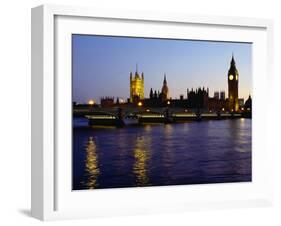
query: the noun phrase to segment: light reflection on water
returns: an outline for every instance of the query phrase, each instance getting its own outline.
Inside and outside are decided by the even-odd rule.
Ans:
[[[82,182],[87,188],[91,189],[95,188],[98,184],[97,183],[97,179],[100,172],[99,168],[98,167],[98,158],[96,150],[96,146],[94,142],[92,137],[89,137],[89,139],[87,142],[86,147],[86,151],[85,168],[85,172],[87,176],[87,180]]]
[[[73,189],[83,189],[104,188],[164,185],[187,184],[251,181],[251,119],[238,119],[236,120],[217,120],[177,124],[146,125],[141,127],[130,127],[118,129],[95,128],[83,127],[75,127],[73,131]]]
[[[134,156],[135,160],[134,162],[133,171],[136,177],[136,185],[139,186],[144,186],[149,185],[149,179],[147,173],[147,162],[150,157],[150,155],[151,151],[149,146],[149,142],[151,138],[149,137],[145,141],[145,137],[137,137],[136,140],[136,144],[134,150]]]

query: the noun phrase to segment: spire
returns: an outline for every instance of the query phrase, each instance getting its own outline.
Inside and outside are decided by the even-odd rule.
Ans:
[[[164,72],[164,79],[163,84],[166,85],[167,84],[166,75]]]
[[[139,78],[138,69],[138,64],[136,62],[136,69],[135,74],[135,78]]]
[[[232,53],[231,66],[235,66],[234,54]]]
[[[154,98],[157,98],[157,91],[155,89],[154,94]]]
[[[150,92],[150,99],[154,98],[153,97],[153,91],[151,87]]]

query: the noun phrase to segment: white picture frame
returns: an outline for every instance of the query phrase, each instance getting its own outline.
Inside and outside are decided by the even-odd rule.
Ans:
[[[43,220],[54,220],[58,219],[121,215],[158,212],[216,208],[249,207],[271,205],[273,201],[273,181],[272,176],[273,150],[270,150],[267,140],[267,129],[266,122],[268,114],[263,95],[265,91],[271,92],[273,85],[272,63],[273,59],[273,24],[271,20],[247,18],[187,15],[166,13],[142,12],[92,9],[66,6],[44,5],[32,9],[32,187],[31,213],[33,217]],[[61,134],[69,134],[70,121],[64,119],[65,114],[70,114],[69,109],[71,102],[63,106],[63,110],[59,107],[63,100],[69,98],[71,80],[64,78],[64,74],[70,74],[69,61],[71,53],[68,37],[71,32],[89,33],[97,31],[101,34],[112,34],[138,36],[149,35],[155,38],[154,28],[160,27],[165,28],[175,29],[173,34],[166,35],[159,30],[159,36],[211,40],[240,41],[249,41],[255,44],[253,55],[253,78],[254,82],[253,91],[255,96],[253,118],[253,182],[244,184],[188,185],[144,188],[106,189],[108,191],[72,192],[69,186],[69,174],[71,147],[66,143],[60,142]],[[186,25],[198,30],[198,34],[194,35],[180,34]],[[135,25],[142,26],[145,33],[130,33],[127,26]],[[95,207],[87,204],[86,200],[95,200]],[[233,32],[232,28],[237,30],[236,36],[231,36]],[[101,25],[104,21],[108,22],[108,26]],[[63,85],[61,79],[68,81]],[[71,135],[67,140],[71,140]]]

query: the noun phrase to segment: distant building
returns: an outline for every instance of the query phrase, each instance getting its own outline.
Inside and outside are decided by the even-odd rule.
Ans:
[[[149,98],[151,99],[155,98],[154,97],[153,89],[151,87],[150,92]]]
[[[157,93],[156,89],[154,92],[152,88],[150,90],[149,98],[144,100],[144,105],[148,107],[158,107],[162,106],[162,100],[161,95],[159,91]]]
[[[107,97],[102,97],[100,103],[101,103],[101,107],[110,107],[114,106],[114,97],[105,96]]]
[[[225,96],[225,91],[215,91],[214,93],[214,97],[208,99],[208,110],[216,112],[225,111],[227,107],[227,102]]]
[[[144,75],[142,72],[141,77],[138,72],[138,68],[136,66],[136,71],[134,77],[131,71],[130,76],[130,102],[134,102],[135,103],[140,100],[144,99]]]
[[[218,112],[225,111],[227,106],[227,104],[226,100],[219,99],[215,98],[209,98],[208,101],[208,109],[209,111]]]
[[[151,87],[149,95],[149,99],[145,99],[144,101],[144,105],[150,107],[162,107],[167,106],[168,100],[170,105],[171,103],[171,99],[169,96],[169,90],[166,78],[166,76],[164,73],[164,78],[162,87],[161,92],[159,91],[154,90],[154,92],[152,88]]]
[[[244,98],[240,98],[238,99],[238,103],[239,109],[240,109],[244,107]]]
[[[116,100],[116,105],[119,105],[120,104],[120,100],[118,96]]]
[[[164,74],[164,79],[161,93],[162,101],[163,102],[167,101],[169,98],[169,91],[166,78],[166,74]]]
[[[225,100],[225,91],[221,91],[220,94],[220,100]]]
[[[203,88],[200,87],[194,91],[193,88],[187,94],[187,102],[188,108],[199,109],[207,109],[208,107],[208,99],[209,99],[207,90],[203,86]]]
[[[252,107],[252,99],[250,95],[249,96],[247,100],[246,99],[244,106],[245,110],[251,111]]]
[[[219,98],[220,96],[220,95],[218,91],[215,91],[214,94],[214,99],[221,99]]]

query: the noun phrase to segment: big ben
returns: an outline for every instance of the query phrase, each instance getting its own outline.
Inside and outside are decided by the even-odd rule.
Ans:
[[[230,111],[237,111],[239,110],[238,97],[238,87],[239,75],[233,55],[232,56],[231,62],[227,77],[228,81],[228,106]]]

